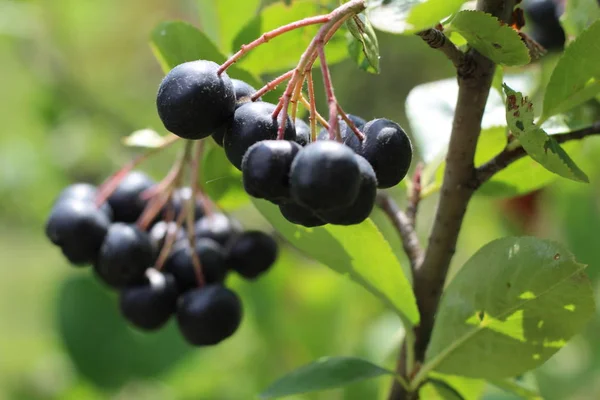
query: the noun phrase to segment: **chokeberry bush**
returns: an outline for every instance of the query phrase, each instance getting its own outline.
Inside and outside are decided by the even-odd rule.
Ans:
[[[403,326],[395,363],[348,354],[324,357],[285,373],[260,393],[261,398],[277,398],[343,387],[358,381],[389,377],[388,399],[480,399],[487,384],[526,398],[539,398],[538,388],[527,377],[587,327],[595,311],[593,288],[584,264],[576,260],[577,254],[539,229],[536,235],[498,237],[483,244],[449,274],[461,232],[483,230],[486,221],[464,221],[468,205],[481,196],[502,199],[533,195],[556,180],[556,186],[589,183],[586,164],[578,165],[590,136],[600,134],[600,8],[595,1],[520,0],[404,0],[290,1],[271,4],[220,2],[256,10],[256,17],[219,15],[225,29],[221,36],[178,20],[161,23],[151,34],[151,47],[165,74],[156,84],[155,110],[163,126],[133,132],[123,142],[145,150],[98,185],[81,181],[63,189],[49,209],[44,233],[74,267],[89,267],[91,276],[119,297],[114,307],[131,328],[155,334],[174,323],[182,340],[194,347],[225,346],[245,323],[245,298],[229,285],[231,275],[258,284],[276,263],[278,269],[295,266],[277,262],[282,246],[291,246],[363,287],[394,313]],[[377,31],[419,39],[454,67],[454,78],[417,85],[408,96],[388,99],[399,110],[405,101],[409,124],[395,120],[395,114],[362,115],[346,112],[346,98],[336,95],[339,85],[354,85],[329,67],[347,57],[374,80],[381,70]],[[156,181],[142,169],[154,155],[178,146],[180,151],[162,179]],[[271,226],[266,230],[247,228],[232,214],[237,202],[250,203]],[[507,214],[516,209],[525,229],[532,197],[520,197],[517,203],[503,203]],[[434,215],[423,215],[421,203],[437,198]],[[425,237],[418,233],[417,222],[428,222]],[[416,68],[409,60],[388,68]],[[404,255],[394,252],[393,240],[400,240]],[[199,383],[197,398],[206,398]],[[267,317],[252,322],[269,323]]]

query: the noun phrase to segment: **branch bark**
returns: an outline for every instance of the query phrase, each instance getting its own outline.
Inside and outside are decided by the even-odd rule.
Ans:
[[[470,199],[475,189],[473,184],[476,173],[474,166],[474,155],[481,128],[482,117],[490,90],[495,67],[493,62],[472,49],[464,55],[465,59],[460,65],[468,65],[457,70],[459,91],[446,162],[446,167],[433,227],[423,261],[416,269],[414,280],[416,298],[421,317],[420,325],[415,328],[415,347],[416,369],[424,361],[434,324],[435,317],[451,260],[453,256],[464,216]],[[515,4],[515,0],[477,0],[477,10],[492,14],[504,22],[510,22]],[[406,392],[400,385],[395,384],[390,394],[389,400],[403,400],[415,398],[415,394]],[[408,371],[409,375],[415,371]]]
[[[420,244],[412,222],[404,211],[400,209],[388,193],[380,190],[377,194],[376,203],[388,217],[400,235],[404,251],[407,255],[413,271],[421,263],[423,255],[423,251]]]
[[[528,155],[522,147],[518,147],[513,149],[505,149],[496,155],[496,156],[486,163],[477,168],[474,184],[475,187],[479,187],[494,175],[507,167],[514,162]],[[551,135],[560,144],[573,140],[579,140],[589,136],[598,135],[600,134],[600,121],[595,121],[591,126],[577,130],[560,134]]]
[[[468,59],[464,53],[454,45],[454,43],[440,30],[432,28],[417,33],[432,49],[436,49],[444,53],[457,69],[458,75],[467,75],[470,67]]]

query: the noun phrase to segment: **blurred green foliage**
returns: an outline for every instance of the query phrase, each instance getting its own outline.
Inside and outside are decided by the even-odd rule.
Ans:
[[[43,222],[55,196],[68,183],[82,180],[99,183],[135,153],[121,145],[120,139],[134,130],[149,127],[163,132],[154,105],[156,89],[163,74],[149,47],[150,34],[161,21],[179,19],[201,27],[222,48],[233,40],[242,43],[259,33],[246,24],[253,18],[251,5],[260,2],[215,1],[105,0],[96,2],[75,0],[0,0],[0,260],[3,274],[0,284],[0,399],[251,399],[284,372],[323,356],[360,356],[391,368],[402,333],[399,319],[366,291],[286,246],[274,270],[252,285],[232,277],[230,284],[240,292],[246,310],[243,325],[234,337],[215,348],[195,349],[183,344],[172,326],[156,336],[133,331],[119,316],[114,295],[96,284],[88,271],[69,268],[58,250],[47,243],[43,235]],[[599,289],[600,247],[595,243],[600,222],[599,140],[589,138],[576,162],[589,174],[592,185],[586,186],[559,179],[541,194],[539,213],[526,226],[498,200],[478,196],[469,209],[453,266],[453,272],[486,242],[511,234],[532,234],[565,242],[580,261],[591,264],[588,271]],[[386,116],[408,127],[403,105],[410,89],[419,84],[452,76],[452,67],[439,52],[430,51],[417,37],[399,37],[378,33],[381,56],[381,75],[365,74],[348,60],[331,68],[337,96],[347,111],[368,119]],[[545,399],[584,399],[600,397],[600,318],[596,318],[583,333],[535,373]],[[391,380],[385,377],[336,390],[294,399],[383,399]],[[423,201],[419,223],[420,236],[425,241],[436,200],[434,196]],[[403,263],[400,244],[390,224],[376,211],[373,217]],[[157,178],[166,172],[174,154],[168,151],[143,167]],[[249,205],[235,213],[247,227],[270,228]],[[268,56],[302,51],[295,43],[280,49],[275,41],[265,47]],[[498,389],[488,388],[486,399],[508,399]],[[318,104],[324,105],[323,90],[318,90]],[[256,73],[254,61],[249,60],[249,71]],[[393,191],[401,200],[402,188]],[[247,29],[235,36],[243,24]]]

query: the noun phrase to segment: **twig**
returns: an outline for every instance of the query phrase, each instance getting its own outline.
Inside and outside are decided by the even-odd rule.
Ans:
[[[290,79],[293,74],[294,70],[291,70],[269,82],[251,96],[251,101],[255,101],[266,93],[270,91],[275,89],[278,85],[287,80]]]
[[[269,32],[266,32],[257,39],[248,44],[241,46],[240,50],[231,57],[224,63],[222,64],[217,72],[220,75],[236,62],[244,55],[254,48],[255,48],[262,44],[266,43],[270,40],[278,36],[296,29],[307,26],[317,24],[328,22],[331,18],[330,14],[329,14],[306,18],[302,20],[293,22],[289,24],[280,27]]]
[[[511,164],[527,155],[522,146],[510,149],[506,148],[486,163],[477,168],[475,178],[473,185],[478,188],[495,174],[506,168]],[[590,126],[570,132],[551,135],[559,144],[574,140],[580,140],[586,137],[600,134],[600,121],[597,121]]]
[[[327,121],[316,110],[313,111],[317,121],[327,130],[329,129],[329,125]],[[305,96],[301,94],[300,98],[300,102],[307,108],[310,110],[317,105],[313,102],[312,104],[309,100],[307,100]],[[310,121],[310,116],[309,119]]]
[[[440,30],[432,28],[417,33],[431,48],[439,50],[447,56],[456,68],[459,75],[468,74],[469,65],[468,60],[464,53],[454,45],[450,39]]]
[[[422,173],[424,167],[422,163],[418,163],[416,167],[412,180],[412,182],[406,214],[413,227],[416,226],[416,218],[418,210],[419,205],[421,200],[422,186]]]
[[[405,212],[401,210],[388,193],[383,191],[378,191],[376,201],[376,203],[388,217],[398,232],[400,236],[405,253],[406,253],[413,270],[422,262],[423,252],[413,225]]]

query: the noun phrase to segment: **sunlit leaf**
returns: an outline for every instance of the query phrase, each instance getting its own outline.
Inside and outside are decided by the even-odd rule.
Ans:
[[[349,51],[352,59],[358,64],[360,68],[368,72],[376,73],[380,73],[379,60],[379,47],[377,37],[370,23],[362,13],[348,20],[347,25],[349,31],[351,35],[349,45]]]
[[[509,26],[503,23],[494,16],[478,11],[460,11],[453,19],[451,24],[453,29],[457,31],[465,38],[470,45],[482,54],[498,64],[511,66],[524,65],[530,62],[530,57],[528,49],[517,32]]]
[[[510,237],[493,241],[482,248],[467,262],[444,291],[426,359],[420,374],[424,375],[430,370],[476,378],[497,379],[512,377],[539,366],[566,344],[571,337],[582,329],[594,312],[594,300],[590,281],[584,271],[585,265],[577,263],[572,254],[560,244],[531,237]]]
[[[141,129],[143,130],[138,130],[123,138],[122,141],[126,146],[148,148],[156,148],[160,147],[166,143],[166,137],[159,134],[155,131],[151,129]]]
[[[261,399],[270,399],[279,398],[287,396],[331,389],[345,386],[362,380],[371,379],[387,375],[394,375],[394,372],[382,368],[368,361],[359,358],[343,357],[326,357],[297,369],[281,378],[260,394]]]
[[[600,20],[598,20],[583,32],[565,49],[552,74],[545,93],[543,109],[541,120],[545,120],[552,116],[569,110],[596,96],[600,91],[600,47],[598,39],[600,35]]]
[[[577,181],[590,182],[585,173],[580,169],[558,143],[541,128],[534,124],[533,104],[519,92],[516,92],[505,84],[504,89],[507,96],[506,109],[506,114],[507,122],[512,134],[517,138],[529,156],[550,171],[555,173],[563,177]]]
[[[398,313],[408,326],[415,324],[419,319],[415,298],[410,284],[392,250],[372,221],[367,220],[358,225],[346,226],[327,225],[322,227],[306,228],[290,223],[282,216],[277,207],[267,201],[252,199],[255,206],[280,234],[294,246],[308,255],[337,272],[347,276],[376,296],[385,304]]]

